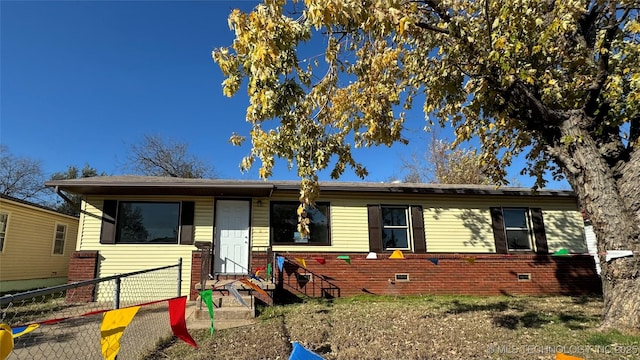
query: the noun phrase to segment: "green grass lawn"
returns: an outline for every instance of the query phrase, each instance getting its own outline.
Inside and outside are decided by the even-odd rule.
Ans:
[[[328,359],[555,359],[556,351],[587,359],[640,359],[640,336],[598,331],[602,302],[600,298],[540,297],[413,296],[405,297],[357,296],[329,301],[311,299],[298,304],[262,308],[256,325],[239,328],[216,331],[212,337],[207,330],[191,331],[200,346],[196,350],[172,338],[163,343],[155,353],[149,355],[146,359],[288,359],[292,341],[297,341]]]

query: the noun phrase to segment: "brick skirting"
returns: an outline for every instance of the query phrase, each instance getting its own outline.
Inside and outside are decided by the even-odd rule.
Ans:
[[[388,259],[389,254],[377,254],[381,258],[374,260],[365,259],[366,254],[339,254],[350,256],[351,264],[339,259],[335,253],[291,253],[282,255],[293,261],[297,258],[304,258],[307,269],[316,274],[325,276],[340,289],[340,295],[345,296],[361,294],[394,295],[439,294],[494,295],[578,295],[601,294],[601,281],[596,272],[593,257],[586,255],[557,256],[545,255],[460,254],[405,254],[405,259]],[[292,263],[281,273],[284,283],[293,284],[292,293],[312,285],[296,279],[302,279],[297,275],[306,271]],[[315,261],[316,257],[324,259],[325,265]],[[407,280],[396,280],[397,273],[401,278],[406,276]]]
[[[77,251],[72,254],[69,262],[68,279],[68,283],[76,282],[95,279],[97,276],[99,255],[99,251],[91,251],[86,250],[82,251]],[[65,298],[65,302],[70,303],[85,303],[94,301],[94,295],[95,285],[88,285],[77,288],[68,290]]]

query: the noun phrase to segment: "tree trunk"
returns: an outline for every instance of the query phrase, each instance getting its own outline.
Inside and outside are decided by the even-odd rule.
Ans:
[[[564,170],[568,180],[577,194],[579,202],[591,219],[598,241],[598,250],[602,267],[601,277],[603,286],[604,308],[601,328],[636,332],[640,330],[640,258],[637,253],[640,249],[640,219],[637,207],[640,188],[640,150],[632,153],[626,164],[617,170],[623,174],[616,180],[613,170],[601,155],[595,141],[586,129],[580,129],[581,119],[573,114],[561,127],[562,136],[572,139],[581,139],[567,144],[557,144],[548,147],[548,152]],[[631,250],[636,252],[634,257],[618,258],[605,263],[605,254],[607,250]]]

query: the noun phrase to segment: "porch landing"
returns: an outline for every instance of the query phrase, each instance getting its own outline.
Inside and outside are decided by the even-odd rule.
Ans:
[[[276,285],[271,282],[254,280],[253,278],[249,280],[252,284],[266,292],[269,296],[266,296],[259,291],[252,287],[239,281],[241,279],[212,279],[205,282],[204,289],[213,289],[212,297],[214,309],[214,329],[223,329],[250,325],[255,323],[255,302],[256,298],[267,304],[273,304],[273,291]],[[197,329],[210,327],[210,320],[208,310],[205,304],[203,304],[198,296],[197,300],[190,302],[188,306],[186,315],[188,328],[193,328]],[[227,288],[228,285],[232,285],[247,306],[244,306]],[[198,291],[202,290],[199,282],[195,287]]]

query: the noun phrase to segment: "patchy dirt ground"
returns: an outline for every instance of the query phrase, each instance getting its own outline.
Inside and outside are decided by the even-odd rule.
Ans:
[[[596,298],[547,297],[542,298],[522,297],[407,297],[399,298],[366,296],[330,301],[312,300],[306,303],[265,308],[260,316],[257,324],[247,327],[216,331],[212,337],[207,331],[193,331],[200,348],[196,349],[171,339],[146,359],[180,359],[184,360],[225,359],[288,359],[292,341],[297,341],[327,359],[554,359],[557,351],[587,359],[640,359],[640,336],[623,335],[617,332],[601,333],[596,330],[599,321],[602,301]]]

